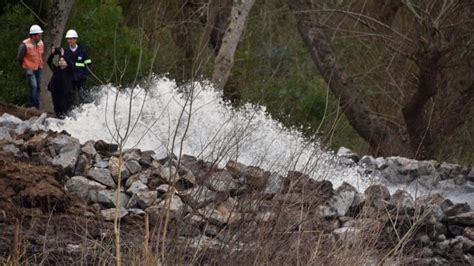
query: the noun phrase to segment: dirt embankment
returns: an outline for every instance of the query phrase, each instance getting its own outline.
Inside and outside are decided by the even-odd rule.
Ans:
[[[42,111],[39,110],[34,108],[27,108],[6,103],[0,101],[0,116],[4,114],[4,113],[8,113],[17,117],[23,120],[26,120],[34,116],[40,116],[42,112]]]
[[[66,192],[61,184],[62,170],[58,167],[44,162],[40,154],[31,154],[26,158],[17,157],[3,149],[7,144],[7,140],[0,140],[0,264],[7,263],[9,257],[13,256],[12,252],[16,247],[20,256],[26,253],[34,256],[30,258],[21,258],[22,262],[41,263],[57,262],[57,258],[49,256],[45,249],[60,243],[64,245],[72,241],[74,231],[81,234],[82,230],[76,226],[83,223],[84,218],[83,213],[89,209],[83,200]],[[28,120],[32,117],[41,115],[42,112],[33,108],[26,108],[0,102],[0,116],[6,113],[13,115],[24,120]],[[18,137],[16,141],[26,140],[31,137],[26,134],[22,137]],[[18,230],[15,242],[15,226]],[[89,222],[92,227],[93,222]]]

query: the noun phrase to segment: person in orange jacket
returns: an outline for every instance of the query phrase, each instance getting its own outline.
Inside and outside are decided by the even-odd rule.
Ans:
[[[40,26],[36,25],[31,25],[29,32],[29,37],[22,41],[19,47],[17,57],[17,61],[20,63],[26,74],[29,86],[29,100],[31,105],[39,109],[40,88],[41,76],[41,71],[43,67],[43,61],[44,47],[43,43],[41,39],[42,37],[43,31]]]

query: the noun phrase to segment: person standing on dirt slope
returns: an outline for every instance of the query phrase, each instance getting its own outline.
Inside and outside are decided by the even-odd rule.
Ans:
[[[74,75],[73,76],[73,83],[75,98],[74,104],[78,105],[86,101],[85,84],[86,79],[89,73],[89,67],[92,62],[88,55],[86,48],[81,44],[77,43],[78,36],[77,32],[72,29],[67,31],[65,38],[67,38],[68,46],[65,50],[65,56],[69,61],[73,62]]]
[[[58,118],[63,119],[71,108],[72,104],[73,76],[73,63],[67,59],[64,55],[64,48],[52,48],[51,54],[48,56],[47,63],[53,73],[50,81],[48,84],[48,89],[51,93],[55,112]],[[53,60],[56,55],[59,55],[58,65],[53,64]]]
[[[43,31],[40,26],[36,25],[31,25],[29,32],[29,38],[23,40],[18,49],[17,60],[21,65],[25,72],[27,77],[29,88],[29,101],[30,105],[35,107],[39,110],[40,87],[41,75],[41,71],[43,67],[43,61],[44,47],[43,43],[41,39],[42,37]]]

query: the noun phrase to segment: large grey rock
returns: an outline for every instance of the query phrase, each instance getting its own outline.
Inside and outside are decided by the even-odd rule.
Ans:
[[[395,206],[399,209],[407,209],[407,208],[411,209],[415,207],[415,203],[411,195],[407,192],[403,190],[398,190],[391,196],[390,203],[390,204]]]
[[[236,175],[240,175],[243,174],[244,171],[247,166],[243,164],[236,161],[230,160],[229,160],[226,165],[226,169],[232,173]]]
[[[82,154],[78,157],[76,165],[74,169],[74,175],[81,176],[82,176],[86,175],[87,169],[89,169],[90,168],[89,161],[86,156],[87,155]]]
[[[356,189],[351,185],[345,182],[336,190],[334,195],[330,198],[328,202],[324,205],[319,206],[319,212],[321,216],[326,218],[333,217],[345,216],[351,206],[355,206],[361,202],[360,196]]]
[[[102,154],[109,154],[114,152],[117,151],[118,147],[118,145],[117,144],[107,143],[106,142],[102,140],[99,140],[95,142],[94,146],[97,152],[101,153]]]
[[[141,166],[137,160],[127,160],[126,162],[125,160],[125,165],[131,175],[135,174],[141,171],[142,167]]]
[[[374,157],[369,155],[365,155],[359,160],[358,164],[366,168],[373,169],[383,170],[384,169],[388,166],[387,165],[385,158],[381,157],[374,158]]]
[[[96,203],[98,203],[105,207],[111,208],[116,207],[116,191],[112,190],[90,190],[88,196],[90,201]],[[129,196],[124,193],[120,193],[119,196],[119,201],[118,203],[120,207],[126,207],[130,198],[129,197]]]
[[[62,134],[60,134],[49,141],[53,146],[55,150],[58,155],[53,158],[51,162],[53,165],[57,165],[68,171],[73,171],[80,153],[80,144],[78,139]]]
[[[393,183],[409,183],[423,176],[430,176],[439,175],[436,169],[436,161],[418,161],[401,157],[389,157],[385,159],[387,167],[382,170],[380,170],[380,174],[386,179]]]
[[[88,171],[88,176],[100,183],[112,188],[114,188],[117,186],[116,185],[108,169],[97,168],[93,168]]]
[[[156,203],[158,200],[157,194],[158,195],[157,191],[140,191],[139,193],[133,194],[129,201],[127,208],[140,207],[138,208],[145,209]]]
[[[375,159],[373,156],[369,155],[365,155],[359,160],[358,164],[364,167],[369,168],[376,168]]]
[[[16,157],[21,157],[26,156],[20,149],[13,144],[8,144],[3,146],[3,151],[13,154]]]
[[[83,144],[80,150],[85,154],[90,158],[96,155],[97,153],[97,152],[94,146],[94,141],[90,140]]]
[[[247,166],[244,170],[243,176],[244,176],[245,183],[249,185],[250,187],[251,188],[255,190],[262,191],[266,188],[268,180],[271,174],[268,172],[258,167],[254,166]]]
[[[175,166],[171,165],[172,166],[164,166],[160,167],[159,172],[160,177],[170,183],[175,181],[179,180],[180,177],[179,176],[177,170]]]
[[[28,120],[29,128],[29,130],[33,132],[42,131],[47,131],[46,122],[47,114],[45,113],[43,113],[39,116],[41,117],[33,117]]]
[[[426,224],[430,224],[435,225],[445,219],[445,216],[444,212],[440,206],[435,204],[429,204],[425,206],[424,205],[425,211],[425,216],[426,214],[425,222]]]
[[[174,215],[179,215],[185,210],[185,206],[180,197],[176,195],[172,195],[168,202],[165,199],[158,203],[157,207],[164,209],[169,209],[170,212]]]
[[[469,239],[474,241],[474,227],[465,227],[463,232],[463,236]]]
[[[88,179],[82,176],[75,176],[71,178],[65,183],[65,186],[69,192],[70,192],[74,193],[78,195],[82,198],[87,198],[89,191],[94,190],[102,190],[107,188],[103,185],[99,183]]]
[[[48,137],[48,133],[44,132],[39,132],[41,133],[36,134],[25,142],[23,146],[29,152],[39,152],[43,150],[46,144],[46,142]],[[57,154],[60,152],[60,148],[54,147],[55,149],[54,153]]]
[[[231,224],[230,220],[231,218],[232,213],[230,212],[226,209],[216,209],[212,207],[208,206],[205,207],[198,210],[199,215],[205,219],[209,222],[216,225],[220,225]]]
[[[212,190],[219,192],[227,192],[231,191],[236,190],[239,186],[237,182],[228,171],[221,171],[213,173],[205,179],[204,184]]]
[[[116,213],[116,208],[108,208],[110,209],[105,209],[100,211],[101,217],[106,221],[114,221]],[[128,211],[124,208],[120,208],[118,215],[119,219],[121,219],[127,215],[128,213]]]
[[[140,181],[141,180],[137,180],[133,182],[132,182],[130,186],[126,189],[127,193],[132,194],[132,195],[138,193],[138,192],[148,190],[148,186],[147,186]]]
[[[180,176],[179,183],[184,187],[187,189],[188,189],[196,185],[197,184],[197,180],[192,171],[186,171],[182,174],[180,174]]]
[[[147,169],[147,170],[140,172],[129,177],[126,181],[126,187],[130,187],[133,182],[138,181],[142,182],[144,184],[148,184],[151,172],[151,170]]]
[[[172,189],[170,185],[166,184],[163,184],[159,186],[156,189],[156,190],[158,193],[158,197],[164,197],[164,195],[170,191],[172,190],[170,189]]]
[[[12,137],[8,129],[4,127],[0,127],[0,140],[11,141],[12,141]]]
[[[444,180],[452,178],[457,175],[459,175],[462,171],[462,166],[458,165],[459,164],[454,164],[443,162],[438,168],[437,170],[440,175],[441,180]]]
[[[448,222],[450,223],[467,226],[474,226],[474,212],[470,211],[472,212],[463,213],[455,216],[448,217]]]
[[[284,189],[284,182],[285,178],[277,173],[272,173],[269,178],[265,189],[264,192],[264,194],[271,195],[282,193]]]
[[[19,125],[23,123],[23,121],[19,118],[17,118],[17,117],[7,113],[3,113],[1,117],[0,115],[0,127],[4,127],[13,129],[17,127]]]
[[[451,216],[456,216],[463,213],[469,212],[471,211],[471,207],[466,203],[458,203],[452,206],[451,206],[444,210],[446,216],[450,217]]]
[[[182,191],[179,192],[179,195],[185,203],[193,208],[198,209],[203,207],[214,201],[216,197],[216,193],[208,189],[207,187],[203,186],[197,186],[193,188],[188,190]]]
[[[165,210],[157,205],[152,205],[144,210],[145,212],[149,217],[151,223],[156,223],[160,217],[163,217]]]
[[[382,185],[371,185],[366,189],[364,193],[366,198],[367,203],[372,203],[376,201],[382,201],[389,202],[390,200],[390,193],[386,187]]]
[[[348,149],[344,147],[340,147],[338,151],[337,152],[337,156],[339,157],[339,161],[343,163],[344,164],[350,165],[356,163],[360,160],[360,157],[355,153]]]
[[[118,177],[120,176],[122,181],[123,180],[127,179],[130,175],[130,173],[126,167],[125,162],[126,161],[121,161],[119,157],[113,156],[109,158],[109,163],[108,167],[113,178],[116,183],[118,183]]]
[[[471,256],[474,252],[474,241],[462,236],[458,236],[452,239],[448,239],[441,242],[436,243],[434,251],[438,254],[444,256],[449,257],[456,254],[460,255],[463,253],[471,254]]]
[[[138,160],[141,165],[147,168],[150,167],[153,160],[152,156],[156,154],[155,153],[154,151],[142,151],[142,155],[140,159]]]
[[[141,159],[142,155],[141,151],[138,149],[130,149],[126,151],[125,151],[123,155],[124,160],[127,161],[131,160],[135,160],[137,161]]]
[[[414,181],[428,189],[431,189],[439,184],[441,179],[439,173],[435,172],[433,174],[429,175],[424,175],[418,176],[418,178]]]
[[[456,238],[459,238],[463,245],[463,252],[469,254],[473,255],[474,253],[474,241],[463,236],[459,236]]]

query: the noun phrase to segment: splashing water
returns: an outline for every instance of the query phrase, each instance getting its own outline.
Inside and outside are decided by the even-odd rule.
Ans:
[[[181,153],[192,155],[204,160],[218,163],[222,167],[230,159],[249,165],[259,166],[266,170],[278,172],[285,175],[288,170],[297,170],[308,174],[315,179],[329,179],[336,188],[345,181],[362,191],[372,183],[373,179],[362,175],[358,166],[350,167],[341,167],[337,162],[337,157],[331,152],[326,151],[318,142],[308,142],[299,131],[287,129],[266,114],[265,108],[248,104],[238,109],[234,108],[222,101],[222,96],[206,83],[195,83],[187,86],[184,92],[179,92],[175,82],[165,78],[155,78],[147,92],[139,88],[116,94],[116,88],[104,85],[95,103],[86,104],[73,112],[72,116],[63,120],[49,119],[49,128],[58,131],[65,130],[82,142],[100,139],[111,142],[116,142],[118,132],[124,137],[128,125],[131,130],[124,147],[155,151],[160,158],[172,153],[177,155]],[[131,118],[128,124],[129,109]]]

